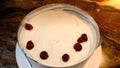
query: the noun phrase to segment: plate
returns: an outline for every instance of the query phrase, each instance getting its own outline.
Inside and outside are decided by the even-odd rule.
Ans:
[[[19,68],[50,68],[48,67],[47,67],[37,63],[26,56],[25,54],[21,49],[18,44],[17,42],[16,47],[16,57],[17,63]],[[102,57],[102,53],[101,46],[99,46],[94,53],[88,60],[83,63],[81,63],[77,65],[70,67],[67,68],[99,68],[99,66],[101,62]]]

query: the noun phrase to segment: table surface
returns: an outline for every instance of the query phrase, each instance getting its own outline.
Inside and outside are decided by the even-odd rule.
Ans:
[[[52,3],[65,3],[73,5],[82,9],[87,12],[94,18],[98,25],[99,26],[102,39],[102,42],[101,47],[102,45],[103,62],[101,62],[100,68],[120,68],[120,35],[119,37],[120,33],[120,10],[114,8],[109,6],[100,6],[92,2],[85,2],[82,0],[74,0],[76,1],[70,0],[29,0],[31,1],[25,0],[1,0],[0,5],[0,68],[18,68],[15,57],[15,48],[17,40],[17,32],[20,22],[24,17],[25,15],[34,9],[41,6]]]

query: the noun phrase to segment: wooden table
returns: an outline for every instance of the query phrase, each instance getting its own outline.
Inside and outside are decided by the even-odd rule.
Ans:
[[[4,1],[6,0],[1,0],[0,5],[0,68],[18,68],[16,63],[15,56],[15,48],[17,40],[16,35],[17,35],[17,31],[21,20],[22,20],[25,15],[34,9],[38,7],[42,6],[46,4],[55,3],[65,3],[73,5],[78,7],[84,10],[90,14],[96,21],[100,29],[100,31],[102,38],[102,42],[101,47],[102,45],[102,51],[104,60],[105,61],[101,63],[100,68],[120,68],[120,33],[120,10],[116,9],[112,7],[106,6],[100,6],[94,3],[84,2],[84,0],[49,0],[29,0],[31,1],[25,0],[12,0]]]

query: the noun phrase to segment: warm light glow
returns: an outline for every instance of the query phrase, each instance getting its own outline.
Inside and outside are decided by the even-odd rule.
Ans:
[[[114,7],[118,9],[120,9],[120,0],[107,0],[109,1],[97,2],[97,3],[101,5],[110,6]]]
[[[103,0],[105,1],[99,0],[84,0],[88,2],[93,2],[93,1],[100,5],[107,6],[111,6],[115,8],[120,9],[120,0]]]

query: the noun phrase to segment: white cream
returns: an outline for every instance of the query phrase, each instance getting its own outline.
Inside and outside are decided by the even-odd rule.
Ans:
[[[86,59],[89,55],[91,47],[94,48],[95,44],[94,43],[96,40],[96,34],[94,32],[96,31],[89,25],[91,24],[87,24],[87,22],[78,17],[73,14],[69,13],[65,11],[57,10],[48,10],[50,11],[43,12],[38,14],[34,16],[30,19],[29,19],[22,21],[22,24],[18,32],[18,40],[21,48],[24,50],[27,55],[27,56],[40,63],[41,64],[48,66],[55,67],[62,67],[71,66],[77,64]],[[75,51],[73,47],[77,40],[83,33],[87,34],[88,38],[88,40],[89,41],[82,43],[82,47],[83,47],[81,51],[77,52]],[[41,51],[47,51],[49,56],[48,59],[44,60],[41,59],[40,56],[39,57]],[[34,48],[31,50],[26,49],[26,43],[30,40],[32,40],[34,44]],[[70,58],[68,62],[63,62],[62,59],[62,55],[66,53],[69,54]],[[29,31],[24,28],[25,23],[29,23],[33,26],[33,30]]]

